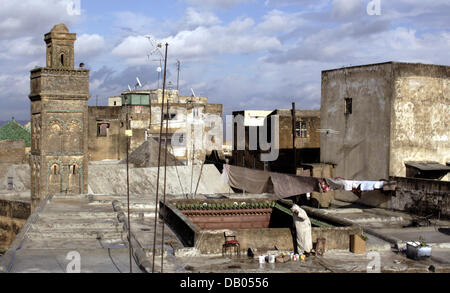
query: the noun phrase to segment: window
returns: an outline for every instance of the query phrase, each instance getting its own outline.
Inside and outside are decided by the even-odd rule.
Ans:
[[[194,118],[198,118],[199,116],[199,109],[200,108],[197,107],[193,108],[193,114]]]
[[[352,98],[345,98],[345,114],[347,115],[352,114]]]
[[[174,113],[169,113],[171,114],[164,113],[164,120],[173,120],[175,118],[176,114]]]
[[[13,177],[8,177],[8,190],[13,190],[13,185],[14,187],[13,181]]]
[[[98,123],[97,126],[97,137],[106,137],[107,135],[107,130],[109,127],[110,126],[109,123]]]
[[[161,141],[162,145],[165,145],[167,139],[167,144],[168,146],[172,144],[172,135],[174,134],[167,134],[167,136],[163,133],[161,136]],[[159,136],[155,137],[153,138],[158,142],[160,141]]]
[[[307,138],[308,137],[307,128],[306,122],[302,121],[297,121],[296,124],[296,129],[295,134],[296,132],[296,137],[305,138]]]
[[[60,58],[61,66],[64,66],[64,54],[61,54]]]
[[[114,104],[115,107],[117,102],[116,101],[113,102]]]

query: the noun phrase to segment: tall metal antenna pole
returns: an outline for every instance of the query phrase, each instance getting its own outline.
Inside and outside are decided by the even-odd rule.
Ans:
[[[152,267],[152,273],[154,272],[155,262],[156,243],[157,229],[158,212],[159,198],[159,182],[160,170],[161,148],[161,144],[162,140],[161,139],[163,127],[164,113],[165,91],[165,83],[166,67],[165,65],[164,73],[164,77],[162,97],[161,113],[160,130],[159,143],[158,162],[157,177],[156,190],[155,211],[154,234],[153,244]],[[166,42],[165,59],[165,63],[166,65],[167,55],[167,49],[168,45]]]
[[[177,71],[178,69],[177,78],[177,90],[179,90],[179,82],[180,68],[181,64],[179,60],[177,60]]]
[[[126,158],[126,163],[127,169],[126,167],[127,177],[127,202],[128,224],[128,235],[129,257],[130,273],[132,273],[132,256],[131,235],[131,231],[130,210],[130,202],[129,181],[129,150],[130,138],[129,133],[126,133],[127,137]],[[126,117],[126,129],[129,130],[129,102],[127,98],[126,99],[126,110],[127,108]]]
[[[162,230],[161,235],[162,233],[161,246],[161,273],[163,273],[164,251],[164,236],[166,212],[166,188],[167,166],[167,157],[168,145],[167,147],[169,113],[169,99],[167,99],[166,104],[166,112],[167,120],[166,118],[165,142],[165,146],[164,169],[164,181],[163,196],[163,200],[162,219]],[[165,85],[166,81],[166,75],[167,57],[168,45],[166,42],[165,47],[166,45],[165,58],[164,73],[164,77],[163,84]],[[163,96],[164,94],[165,87],[163,87]],[[169,85],[171,84],[169,81]]]
[[[292,143],[293,155],[294,173],[295,174],[297,174],[297,166],[296,147],[295,141],[296,137],[296,115],[295,104],[293,101],[292,106],[292,137],[293,145]]]

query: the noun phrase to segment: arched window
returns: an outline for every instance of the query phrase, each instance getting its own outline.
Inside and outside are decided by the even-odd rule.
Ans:
[[[61,54],[60,58],[61,66],[64,66],[64,54]]]

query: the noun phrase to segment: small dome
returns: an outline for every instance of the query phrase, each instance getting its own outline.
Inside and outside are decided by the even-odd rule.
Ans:
[[[65,24],[59,24],[55,25],[52,29],[51,32],[65,32],[65,33],[69,32],[68,29]]]

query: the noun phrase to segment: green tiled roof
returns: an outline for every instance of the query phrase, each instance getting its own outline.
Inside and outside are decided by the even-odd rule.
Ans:
[[[14,120],[11,120],[11,121],[2,127],[0,129],[0,140],[18,140],[23,139],[25,142],[26,147],[30,147],[31,143],[31,135],[30,131],[28,131],[21,125]]]

